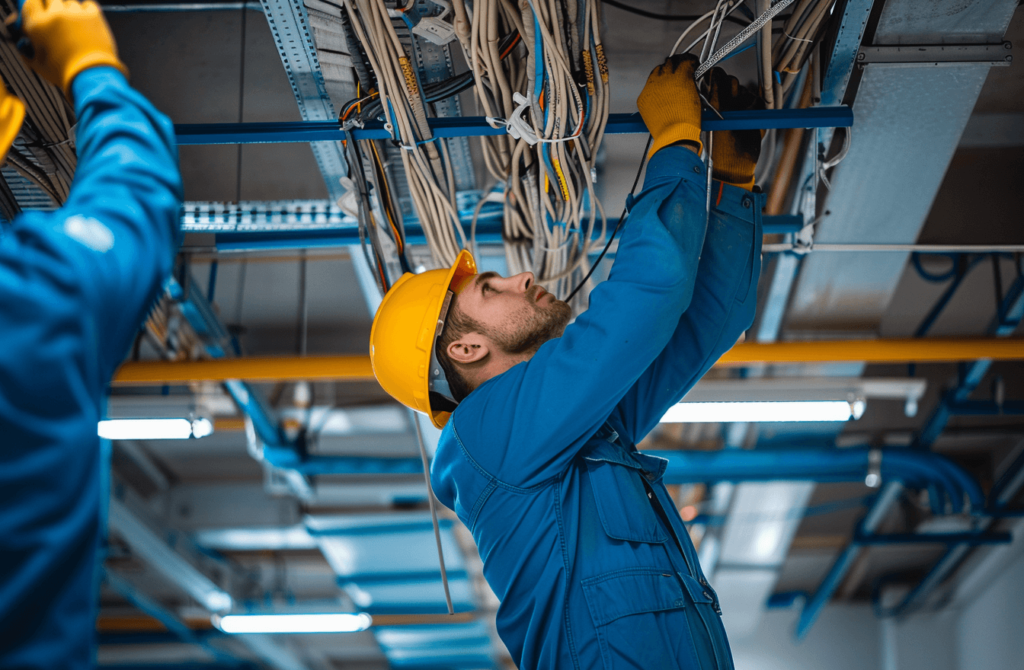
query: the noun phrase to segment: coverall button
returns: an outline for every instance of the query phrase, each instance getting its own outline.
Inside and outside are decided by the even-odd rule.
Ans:
[[[700,167],[695,165],[694,167],[693,165],[693,171],[696,173],[700,173]]]
[[[749,209],[752,205],[751,199],[748,197],[744,197],[742,200],[742,204],[744,208],[748,208]]]

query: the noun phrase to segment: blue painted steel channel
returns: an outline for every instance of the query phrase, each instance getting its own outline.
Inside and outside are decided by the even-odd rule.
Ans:
[[[216,124],[177,124],[175,128],[178,145],[189,145],[275,143],[296,143],[345,140],[349,137],[336,121],[303,121],[297,122],[234,123]],[[853,111],[845,105],[802,109],[791,109],[723,112],[721,120],[712,112],[705,112],[701,119],[704,130],[717,131],[750,129],[821,128],[851,127],[853,123]],[[483,117],[458,117],[454,118],[431,118],[428,122],[435,137],[456,137],[502,135],[506,132],[504,127],[493,128]],[[633,114],[610,114],[605,134],[635,134],[646,133],[647,129],[638,113]],[[354,128],[351,133],[356,140],[392,139],[382,122],[372,122],[361,128]]]

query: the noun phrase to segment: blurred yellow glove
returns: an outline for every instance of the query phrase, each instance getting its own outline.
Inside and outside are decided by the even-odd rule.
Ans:
[[[0,163],[3,160],[18,134],[25,115],[25,108],[23,103],[15,96],[9,93],[4,85],[0,82]]]
[[[637,101],[638,109],[653,139],[650,156],[662,148],[686,140],[694,143],[699,151],[703,150],[700,138],[701,126],[701,103],[694,76],[694,72],[699,64],[698,58],[691,54],[682,54],[671,57],[652,71]]]
[[[70,87],[75,77],[88,68],[105,65],[115,67],[127,76],[127,69],[118,58],[113,36],[97,4],[91,0],[80,2],[76,0],[26,0],[21,11],[21,31],[31,44],[27,48],[19,45],[30,67],[44,79],[58,86],[70,97]]]
[[[713,178],[749,190],[753,189],[755,168],[759,157],[764,130],[755,130],[720,131],[713,134],[712,150]],[[720,112],[765,109],[764,101],[749,89],[740,85],[736,77],[730,76],[720,68],[713,68],[709,74],[710,86],[707,96],[709,104]]]

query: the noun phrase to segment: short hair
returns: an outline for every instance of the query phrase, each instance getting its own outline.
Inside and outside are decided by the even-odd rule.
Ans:
[[[485,334],[485,329],[483,325],[457,308],[457,295],[453,293],[447,317],[441,333],[436,342],[435,351],[437,359],[443,370],[453,397],[456,402],[461,402],[473,389],[455,362],[448,355],[448,347],[465,335],[474,332]]]

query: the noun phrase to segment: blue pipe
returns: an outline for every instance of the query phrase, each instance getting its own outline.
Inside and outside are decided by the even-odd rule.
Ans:
[[[868,473],[870,448],[820,449],[685,451],[652,451],[644,453],[665,458],[669,461],[664,477],[666,483],[673,484],[721,481],[805,481],[828,482],[862,481]],[[984,505],[984,497],[980,488],[967,473],[943,456],[929,452],[920,452],[903,449],[882,449],[881,472],[884,481],[897,480],[916,487],[935,482],[950,499],[955,509],[961,510],[965,493],[973,508],[980,510]]]
[[[724,481],[795,481],[840,482],[863,481],[869,470],[869,449],[812,448],[814,449],[687,451],[650,451],[645,454],[666,458],[668,462],[663,478],[666,484],[701,483]],[[981,489],[964,471],[944,457],[937,454],[899,449],[882,449],[881,472],[884,481],[898,481],[916,488],[935,483],[958,511],[966,494],[975,510],[985,506]],[[378,475],[419,474],[422,469],[421,460],[414,458],[344,457],[301,457],[298,452],[274,438],[270,440],[265,439],[264,458],[277,467],[293,469],[307,475]],[[250,409],[250,417],[260,414]]]

